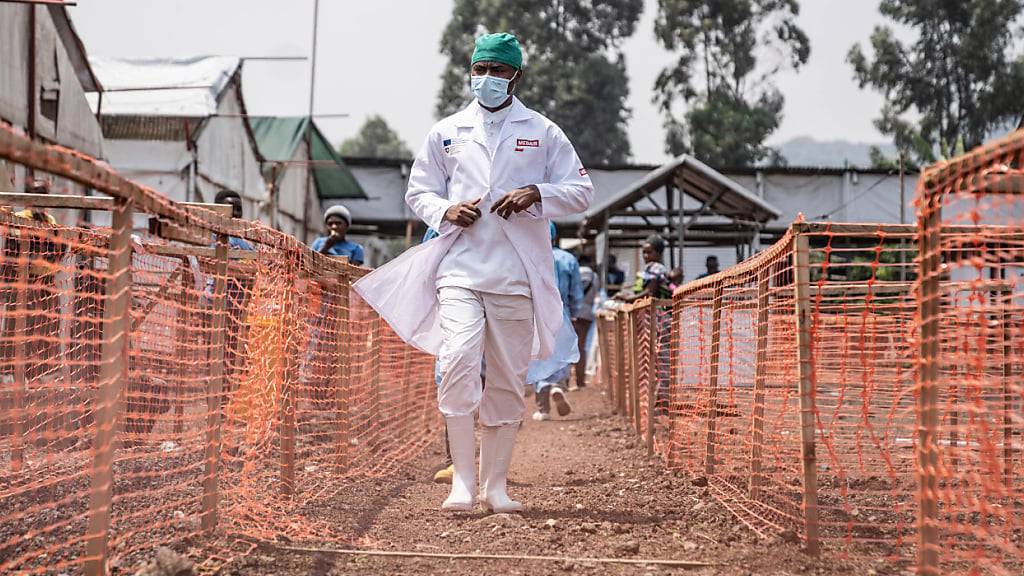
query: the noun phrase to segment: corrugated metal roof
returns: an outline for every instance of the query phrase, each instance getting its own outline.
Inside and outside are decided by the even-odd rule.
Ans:
[[[180,117],[124,116],[118,116],[102,115],[101,120],[101,126],[105,138],[115,140],[145,140],[168,141],[185,141],[188,134],[194,137],[203,119]]]
[[[688,195],[706,204],[706,209],[714,215],[738,220],[764,222],[777,218],[781,215],[780,211],[736,182],[689,155],[681,155],[670,162],[650,172],[644,177],[588,211],[584,220],[583,227],[593,232],[600,231],[606,220],[642,199],[651,192],[672,183]]]
[[[103,85],[102,114],[137,116],[206,117],[217,113],[219,97],[241,65],[241,59],[233,56],[207,56],[183,59],[124,59],[97,57],[88,58],[92,68]],[[89,100],[95,112],[99,101],[97,95],[91,94]]]
[[[314,123],[312,127],[311,159],[295,159],[297,149],[306,136],[309,125],[309,117],[249,117],[248,121],[261,156],[269,163],[275,163],[286,168],[276,170],[278,181],[282,178],[289,163],[313,161],[313,171],[318,195],[322,200],[339,199],[367,198],[363,189],[348,167]],[[264,168],[264,175],[269,179],[272,168],[269,166]]]

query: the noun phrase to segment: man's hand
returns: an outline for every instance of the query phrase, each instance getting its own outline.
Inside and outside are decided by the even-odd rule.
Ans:
[[[449,207],[444,216],[444,220],[461,227],[465,228],[470,226],[481,217],[481,212],[478,206],[482,198],[479,198],[473,201],[460,202]]]
[[[516,189],[509,192],[491,206],[490,213],[496,213],[503,218],[507,219],[511,214],[521,212],[527,209],[534,204],[541,201],[541,197],[539,189],[536,185],[530,185],[525,187]]]

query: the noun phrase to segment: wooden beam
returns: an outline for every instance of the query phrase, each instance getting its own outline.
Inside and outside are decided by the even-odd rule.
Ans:
[[[94,454],[89,502],[89,518],[86,536],[86,557],[84,571],[89,576],[103,576],[107,574],[108,543],[113,491],[113,468],[117,419],[128,370],[128,353],[130,320],[131,238],[133,206],[130,201],[118,199],[113,215],[108,260],[108,277],[106,283],[102,342],[97,403],[94,412],[95,439],[93,445]]]
[[[630,352],[630,370],[629,387],[630,403],[631,407],[630,412],[637,436],[642,435],[639,394],[640,386],[640,378],[638,372],[639,367],[638,354],[640,350],[637,335],[637,328],[636,324],[641,312],[635,307],[627,314],[628,328],[627,334]]]
[[[793,259],[797,346],[800,404],[801,449],[803,480],[803,506],[806,550],[809,555],[816,556],[820,553],[818,512],[816,449],[815,445],[816,393],[813,366],[811,331],[810,276],[808,237],[804,234],[797,234],[794,239]]]
[[[335,410],[338,418],[335,441],[335,449],[336,453],[335,468],[338,474],[344,473],[347,469],[351,427],[349,406],[351,402],[351,385],[353,368],[351,359],[352,339],[351,334],[350,311],[351,302],[350,289],[351,282],[347,271],[342,275],[340,284],[338,288],[339,300],[338,320],[337,322],[339,365],[335,371],[335,376],[337,380],[338,392],[335,398]]]
[[[939,416],[940,412],[939,381],[941,364],[940,303],[940,283],[942,263],[941,240],[941,200],[933,193],[925,196],[919,221],[920,232],[919,253],[919,309],[920,329],[917,403],[918,427],[917,465],[919,482],[918,503],[918,575],[935,576],[940,575],[940,536],[938,524],[939,437]]]
[[[0,206],[23,206],[29,208],[50,208],[113,211],[116,205],[114,198],[109,197],[66,195],[2,192],[0,196]]]
[[[757,276],[758,280],[757,309],[754,393],[752,415],[752,433],[750,473],[748,489],[750,500],[758,501],[762,482],[762,451],[765,404],[765,387],[767,378],[768,346],[768,333],[770,297],[769,287],[770,283],[769,267],[759,269]]]
[[[164,256],[191,256],[213,260],[217,257],[215,248],[206,246],[185,245],[177,244],[150,244],[145,247],[146,252],[153,254]],[[258,252],[250,250],[229,249],[227,253],[229,260],[253,260],[258,258]]]
[[[212,307],[211,372],[207,385],[207,415],[206,450],[204,468],[201,526],[204,531],[212,531],[217,526],[217,511],[219,496],[219,468],[221,448],[221,411],[224,404],[222,396],[225,371],[225,331],[233,328],[228,325],[226,302],[226,286],[228,263],[228,236],[221,233],[218,237],[216,249],[216,266]]]
[[[658,358],[657,353],[659,340],[657,300],[653,300],[648,308],[649,324],[649,333],[648,352],[650,360],[648,366],[648,388],[647,417],[645,433],[645,443],[648,457],[654,456],[654,436],[656,404],[659,385],[658,381],[657,366]]]
[[[708,404],[705,434],[705,475],[709,478],[715,474],[716,430],[718,411],[717,402],[720,353],[722,304],[723,298],[723,287],[720,282],[716,287],[713,304],[711,336],[710,367],[708,385]]]
[[[23,240],[18,243],[18,263],[17,284],[15,289],[16,299],[14,308],[13,329],[14,363],[13,372],[14,386],[11,411],[12,442],[11,447],[11,472],[21,472],[24,460],[25,399],[27,387],[27,371],[26,336],[27,316],[30,312],[27,308],[29,280],[28,242]],[[7,321],[12,321],[8,316]]]

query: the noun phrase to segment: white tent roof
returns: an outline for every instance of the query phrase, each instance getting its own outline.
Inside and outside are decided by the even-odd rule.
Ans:
[[[156,59],[132,60],[98,57],[89,58],[93,70],[104,88],[101,114],[106,115],[205,117],[216,114],[218,97],[240,65],[240,57],[210,56],[184,59]],[[95,113],[98,104],[98,94],[89,94],[90,105]]]

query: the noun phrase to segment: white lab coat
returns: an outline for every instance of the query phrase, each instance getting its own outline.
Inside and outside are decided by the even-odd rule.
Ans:
[[[542,201],[523,212],[511,215],[501,226],[521,258],[527,273],[533,300],[535,327],[532,358],[546,358],[553,352],[555,339],[563,320],[562,303],[554,282],[549,219],[585,211],[593,198],[593,185],[569,140],[557,125],[515,100],[503,126],[493,161],[487,148],[485,129],[477,119],[477,103],[437,123],[431,130],[412,167],[406,197],[407,203],[422,220],[441,234],[439,238],[412,248],[358,281],[353,289],[384,318],[405,342],[435,356],[441,344],[436,283],[438,265],[463,229],[443,220],[444,213],[453,204],[486,196],[479,206],[485,211],[507,192],[533,183],[539,187]]]

